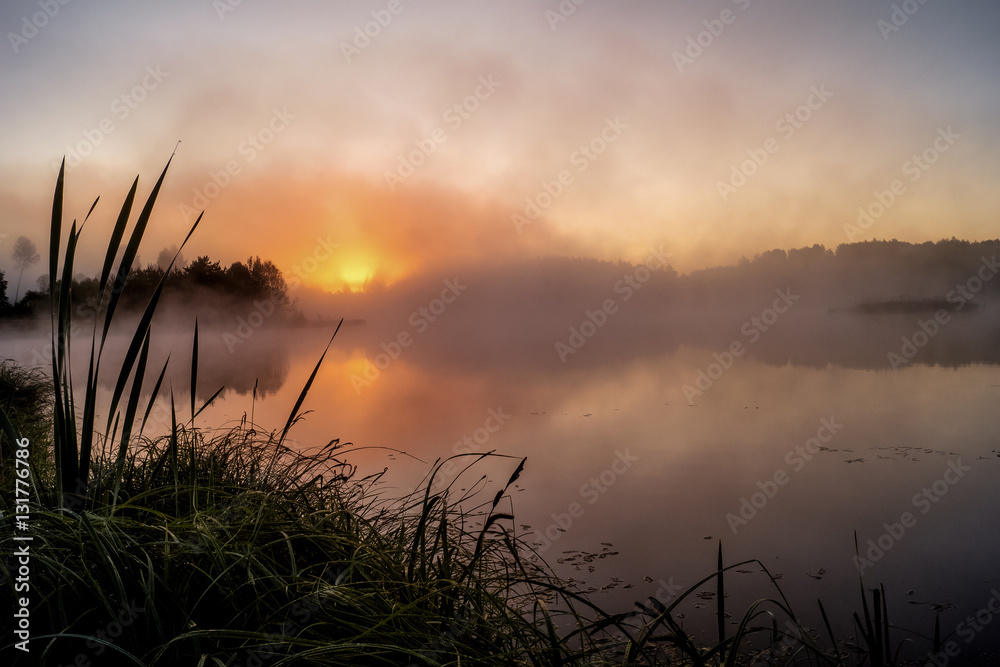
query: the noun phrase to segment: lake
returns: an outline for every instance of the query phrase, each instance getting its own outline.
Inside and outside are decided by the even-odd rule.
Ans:
[[[345,324],[335,339],[303,407],[311,413],[291,431],[296,447],[318,446],[334,438],[354,444],[346,457],[364,475],[388,468],[380,487],[387,496],[412,491],[439,457],[490,450],[513,458],[482,461],[457,479],[458,465],[443,470],[437,481],[472,490],[485,474],[481,501],[489,500],[525,456],[527,465],[502,506],[515,514],[514,530],[561,573],[577,580],[605,609],[623,611],[652,595],[664,602],[713,571],[720,539],[726,563],[759,558],[809,626],[819,627],[816,600],[821,598],[840,637],[851,635],[849,612],[860,609],[859,568],[867,588],[885,584],[892,622],[929,636],[938,611],[942,629],[966,649],[997,651],[996,628],[967,621],[1000,591],[1000,533],[995,529],[1000,505],[997,408],[1000,403],[1000,366],[990,362],[993,311],[980,316],[975,337],[963,325],[943,329],[911,362],[893,370],[888,356],[923,318],[905,315],[876,319],[817,312],[750,340],[736,316],[713,328],[715,336],[684,336],[606,324],[562,362],[556,343],[572,334],[509,342],[506,333],[456,320],[419,333],[394,320]],[[206,427],[249,417],[269,429],[280,429],[333,331],[332,325],[296,329],[262,328],[234,345],[228,330],[202,330],[199,396],[206,399],[222,384],[230,388],[196,421]],[[735,624],[753,598],[778,594],[755,563],[730,572],[728,608]],[[712,628],[714,582],[702,597],[691,596],[679,607],[695,632]],[[163,336],[159,351],[173,350],[174,388],[187,386],[190,334]],[[8,356],[30,362],[40,339],[23,336],[7,343]],[[412,333],[409,344],[393,346],[402,330]]]

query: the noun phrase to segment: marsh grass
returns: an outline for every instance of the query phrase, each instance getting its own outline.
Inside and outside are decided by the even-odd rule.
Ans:
[[[54,474],[49,455],[51,450],[52,396],[52,381],[39,369],[25,368],[9,360],[0,360],[0,408],[20,437],[28,438],[34,445],[30,451],[30,461],[37,474],[50,483]],[[8,462],[3,455],[7,452],[4,446],[0,451],[0,458],[6,466],[0,472],[0,488],[5,498],[12,497],[14,490],[13,479]]]
[[[162,392],[167,367],[147,369],[152,320],[163,284],[158,285],[136,325],[107,400],[97,400],[105,344],[169,162],[129,231],[138,178],[126,196],[110,238],[100,280],[102,322],[95,319],[82,402],[70,372],[71,280],[81,228],[73,222],[64,249],[61,242],[64,171],[60,170],[54,195],[49,258],[53,363],[48,377],[7,364],[0,366],[3,513],[13,512],[11,464],[16,437],[32,440],[32,665],[246,666],[253,665],[581,665],[902,664],[891,645],[884,592],[876,593],[870,614],[863,584],[864,618],[856,616],[860,642],[837,641],[821,607],[829,642],[824,646],[801,625],[773,576],[757,560],[725,565],[720,543],[716,570],[668,603],[652,598],[623,613],[608,613],[563,579],[516,532],[507,494],[526,462],[490,453],[458,455],[463,471],[441,490],[434,480],[448,461],[437,461],[418,491],[399,497],[385,497],[376,476],[361,479],[346,458],[352,450],[335,439],[308,453],[286,446],[326,352],[321,355],[281,430],[267,431],[246,420],[224,430],[196,426],[199,415],[222,391],[198,406],[198,325],[194,329],[189,400],[180,410],[173,391]],[[727,571],[751,563],[759,564],[775,595],[752,603],[734,623],[727,608]],[[706,587],[714,589],[716,638],[700,643],[683,626],[678,606]],[[460,495],[453,488],[485,458],[510,464],[510,477],[494,494],[481,479]],[[151,408],[162,393],[170,398],[170,427],[165,434],[147,435]],[[24,659],[13,647],[12,618],[3,616],[0,648],[5,658]],[[14,566],[9,559],[2,563],[3,588],[14,595]],[[13,552],[12,531],[0,536],[5,553]],[[108,406],[102,420],[97,405]]]
[[[33,516],[33,532],[47,543],[33,565],[33,585],[51,594],[36,609],[36,622],[46,624],[48,637],[35,640],[49,649],[49,664],[62,664],[80,652],[96,656],[93,638],[126,608],[142,610],[127,631],[101,651],[102,664],[174,665],[204,655],[223,664],[245,664],[254,657],[275,664],[406,664],[423,656],[442,663],[459,654],[470,664],[490,664],[548,650],[550,639],[520,614],[524,592],[516,592],[508,580],[528,573],[518,569],[511,544],[492,537],[490,529],[470,530],[466,524],[474,513],[449,507],[443,496],[436,502],[416,497],[384,501],[370,491],[374,480],[351,480],[334,444],[310,458],[285,449],[274,437],[243,425],[209,439],[197,430],[179,430],[177,469],[170,463],[173,434],[146,443],[125,467],[133,472],[121,482],[122,497],[113,511],[42,510]]]

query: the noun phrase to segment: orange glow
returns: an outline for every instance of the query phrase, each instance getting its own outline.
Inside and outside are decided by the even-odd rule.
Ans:
[[[392,255],[393,248],[384,249],[360,248],[351,244],[345,244],[329,262],[329,267],[324,271],[319,272],[313,282],[316,286],[329,291],[340,291],[363,292],[390,286],[416,272],[419,267],[416,263]]]
[[[363,291],[376,273],[376,267],[375,262],[364,256],[346,258],[340,265],[339,270],[340,282],[345,285],[353,292]]]
[[[363,377],[370,364],[366,354],[360,350],[353,350],[350,356],[343,365],[343,372],[342,377],[349,377],[355,375]]]
[[[332,291],[348,290],[352,292],[363,292],[389,286],[414,272],[404,262],[388,257],[383,251],[377,254],[373,251],[363,250],[345,249],[332,261],[329,270],[318,277],[316,286]]]

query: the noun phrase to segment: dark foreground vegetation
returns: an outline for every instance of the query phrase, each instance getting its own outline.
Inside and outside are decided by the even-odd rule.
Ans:
[[[53,361],[47,373],[0,364],[0,505],[3,515],[1,586],[15,607],[0,620],[0,656],[10,665],[277,666],[302,665],[550,665],[922,664],[945,638],[924,639],[890,626],[883,590],[862,591],[863,608],[851,637],[836,637],[828,622],[820,635],[804,630],[770,574],[774,597],[739,610],[726,609],[727,571],[747,563],[724,565],[721,544],[715,570],[673,600],[648,599],[625,613],[607,613],[555,576],[544,561],[516,536],[504,497],[526,462],[511,460],[509,481],[481,502],[447,488],[432,492],[435,467],[420,492],[393,499],[378,494],[378,477],[358,479],[346,458],[350,451],[335,439],[308,453],[289,448],[284,441],[299,418],[323,354],[281,429],[263,430],[246,420],[224,431],[197,426],[198,328],[194,326],[191,388],[183,398],[162,386],[165,369],[147,369],[151,324],[170,266],[153,289],[120,368],[101,368],[103,345],[118,307],[165,170],[135,222],[122,249],[136,185],[125,200],[97,287],[102,320],[95,321],[88,377],[81,397],[69,373],[70,283],[78,230],[74,223],[62,247],[62,171],[56,184],[49,255]],[[690,595],[707,588],[715,593],[715,640],[696,640],[682,626],[675,608]],[[150,414],[161,393],[170,403],[167,433],[148,435]],[[31,535],[29,585],[23,587],[16,552]],[[110,396],[97,397],[101,372],[118,377]],[[472,469],[487,454],[456,457]],[[26,516],[26,526],[11,523],[15,515]]]

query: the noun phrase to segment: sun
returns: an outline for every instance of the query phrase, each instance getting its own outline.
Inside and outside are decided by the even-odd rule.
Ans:
[[[356,260],[349,260],[341,265],[339,269],[340,277],[343,283],[352,291],[362,291],[369,282],[375,275],[375,265],[366,261]]]
[[[353,246],[340,248],[316,272],[309,276],[310,283],[327,291],[359,293],[373,291],[379,291],[412,274],[414,270],[414,265],[390,255],[379,249],[368,246]]]

